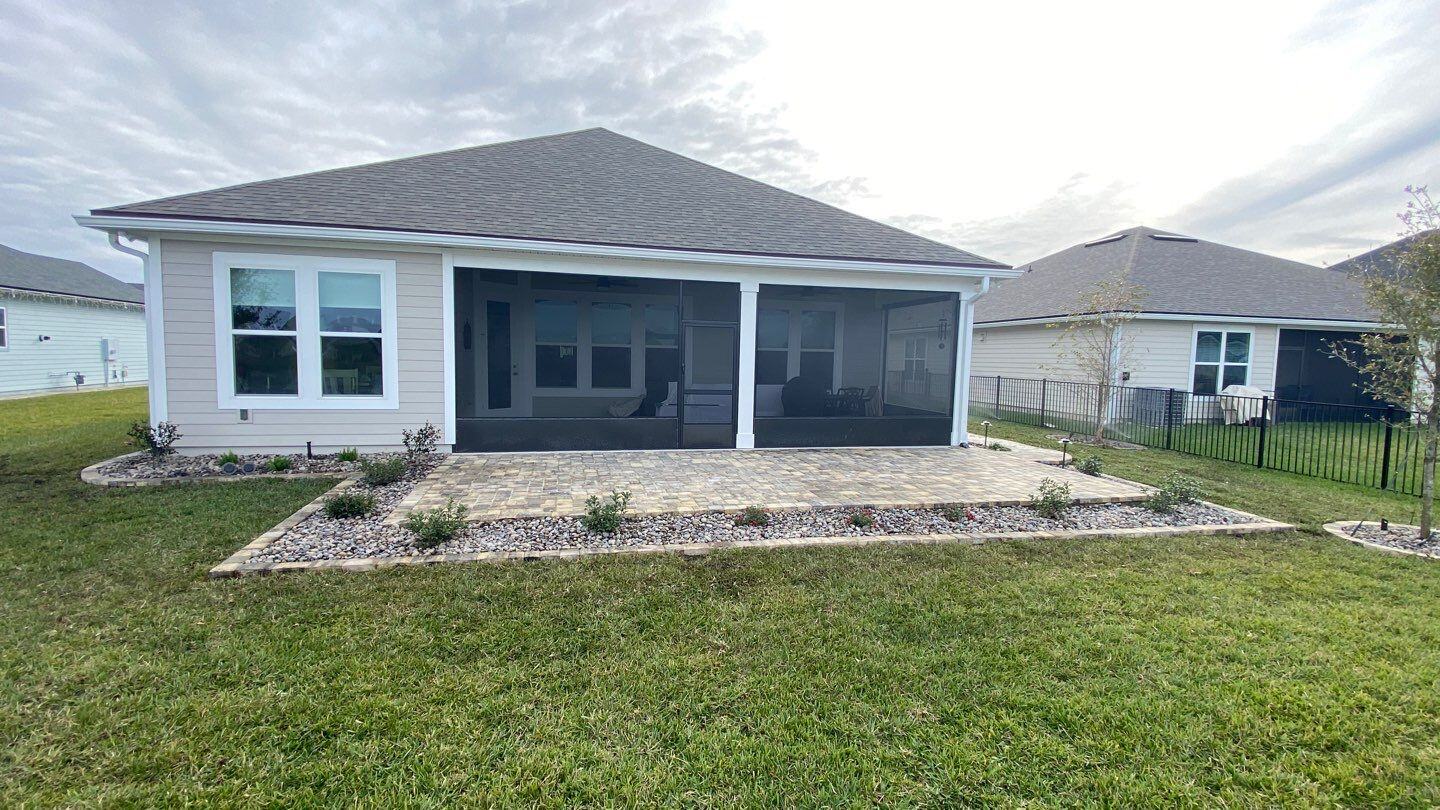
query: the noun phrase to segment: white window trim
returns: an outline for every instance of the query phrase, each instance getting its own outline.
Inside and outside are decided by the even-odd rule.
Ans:
[[[538,342],[535,333],[534,304],[540,300],[574,302],[577,306],[577,382],[575,387],[551,387],[533,386],[530,393],[536,397],[589,397],[614,399],[644,393],[644,348],[653,348],[645,344],[643,312],[646,305],[673,305],[675,296],[541,289],[521,290],[522,301],[528,301],[527,320],[522,334],[526,347],[523,357],[535,377],[535,346],[540,345],[571,345]],[[623,303],[631,306],[631,384],[626,388],[597,388],[592,385],[592,348],[597,345],[621,345],[617,344],[594,344],[592,340],[590,310],[592,305],[599,303]]]
[[[844,319],[844,306],[842,302],[824,301],[807,302],[783,299],[766,300],[762,299],[757,308],[757,330],[758,326],[758,310],[787,312],[788,324],[787,363],[786,382],[799,375],[801,353],[806,352],[833,352],[832,378],[830,382],[830,391],[842,387]],[[834,349],[804,348],[800,345],[804,311],[829,311],[835,313]],[[783,349],[761,347],[757,345],[756,352],[779,352]],[[779,388],[777,384],[768,384],[772,387]]]
[[[1245,368],[1245,379],[1243,385],[1249,385],[1252,377],[1256,347],[1254,330],[1249,328],[1231,328],[1225,325],[1208,325],[1196,324],[1192,329],[1189,372],[1186,382],[1186,389],[1194,394],[1194,373],[1196,366],[1201,364],[1218,366],[1216,382],[1216,396],[1224,387],[1224,367],[1243,365],[1238,363],[1227,363],[1224,359],[1228,334],[1245,334],[1249,336],[1249,351]],[[1220,349],[1220,360],[1216,362],[1197,361],[1198,335],[1202,332],[1219,332],[1222,336],[1222,343]],[[1213,394],[1200,394],[1205,397]]]
[[[8,308],[4,306],[0,306],[0,351],[8,351],[10,347],[8,338],[10,325],[8,317]]]
[[[394,410],[399,408],[397,301],[395,262],[387,260],[253,253],[215,252],[213,256],[213,275],[217,402],[221,409],[346,410]],[[236,395],[234,388],[234,358],[231,323],[230,271],[236,267],[290,270],[295,274],[296,292],[298,394],[291,396],[259,395]],[[318,272],[346,272],[379,275],[381,279],[382,333],[382,385],[385,393],[379,397],[323,395],[318,302]]]

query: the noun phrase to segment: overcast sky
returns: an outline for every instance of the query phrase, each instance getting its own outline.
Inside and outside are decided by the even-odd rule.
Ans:
[[[517,137],[602,126],[1017,265],[1114,230],[1142,223],[1313,263],[1332,263],[1394,238],[1403,185],[1440,180],[1440,1],[1315,2],[1103,3],[796,3],[756,0],[681,3],[568,0],[528,3],[306,3],[106,3],[0,0],[0,244],[87,262],[128,280],[138,278],[138,261],[107,249],[103,234],[76,227],[70,217],[87,209],[252,180]]]

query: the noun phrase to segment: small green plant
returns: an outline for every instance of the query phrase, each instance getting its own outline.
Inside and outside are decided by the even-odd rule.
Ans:
[[[376,503],[374,496],[365,493],[350,491],[346,491],[330,497],[324,503],[325,512],[331,518],[336,519],[362,517],[369,514],[374,510]]]
[[[433,548],[456,538],[464,530],[467,508],[450,498],[445,506],[427,510],[415,510],[408,515],[403,524],[404,528],[415,535],[415,546],[422,548]]]
[[[1065,513],[1073,504],[1071,489],[1068,483],[1061,483],[1049,478],[1043,478],[1037,486],[1037,492],[1030,496],[1030,507],[1042,517],[1059,520]]]
[[[1009,446],[998,444],[992,442],[986,446],[988,450],[994,451],[1007,452],[1012,451]]]
[[[292,460],[289,456],[279,455],[271,458],[268,463],[268,468],[273,472],[283,472],[292,468],[293,464]]]
[[[848,515],[847,521],[849,525],[857,528],[866,529],[875,525],[876,521],[874,513],[870,508],[856,510]]]
[[[956,504],[952,504],[942,508],[941,513],[944,518],[951,522],[962,522],[975,520],[977,517],[973,510],[967,507]]]
[[[630,491],[613,491],[604,500],[593,495],[586,499],[585,513],[582,517],[582,524],[588,531],[596,533],[612,533],[618,530],[632,497]]]
[[[344,462],[354,462],[359,460],[360,455],[357,448],[342,448],[337,454],[337,460]]]
[[[138,421],[133,423],[127,433],[137,446],[154,456],[159,457],[173,452],[173,445],[183,435],[175,424],[168,422],[161,422],[153,427],[144,421]]]
[[[1178,506],[1196,503],[1202,496],[1201,484],[1195,479],[1177,472],[1170,472],[1160,483],[1156,491],[1149,496],[1145,502],[1146,507],[1158,513],[1172,513]]]
[[[217,464],[222,466],[226,464],[240,464],[240,457],[235,451],[227,451],[217,456]]]
[[[1091,455],[1075,461],[1074,466],[1076,470],[1084,474],[1092,476],[1098,476],[1102,474],[1103,470],[1103,461],[1097,456]]]
[[[403,478],[407,470],[407,464],[403,458],[395,457],[378,459],[361,459],[359,463],[364,483],[371,486],[383,486],[395,483]]]
[[[736,525],[743,526],[747,526],[762,527],[768,525],[771,521],[771,515],[766,509],[760,506],[747,506],[736,518]]]
[[[441,435],[440,429],[428,421],[423,426],[413,431],[406,429],[402,431],[402,440],[405,447],[406,457],[413,463],[435,451]]]

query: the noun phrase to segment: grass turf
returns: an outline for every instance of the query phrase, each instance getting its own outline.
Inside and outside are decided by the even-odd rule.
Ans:
[[[79,484],[78,467],[121,451],[124,426],[143,413],[143,390],[0,403],[0,805],[591,803],[732,804],[1433,804],[1440,800],[1440,566],[1366,551],[1310,532],[1277,536],[722,553],[693,560],[667,556],[206,581],[203,570],[327,486],[321,481],[255,482],[107,491]],[[1414,500],[1154,451],[1105,455],[1111,471],[1148,480],[1176,466],[1205,479],[1221,502],[1308,525]]]

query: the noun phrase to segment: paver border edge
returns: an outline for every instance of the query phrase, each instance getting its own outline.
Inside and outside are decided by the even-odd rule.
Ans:
[[[142,455],[146,451],[133,451],[100,461],[83,468],[79,475],[82,482],[98,486],[116,488],[157,486],[214,482],[228,482],[261,479],[265,480],[306,479],[346,477],[352,473],[338,472],[308,472],[286,473],[261,472],[233,475],[205,475],[152,478],[137,478],[105,475],[99,468],[130,458]]]
[[[1440,554],[1403,549],[1385,545],[1350,535],[1347,531],[1362,523],[1378,523],[1378,521],[1366,521],[1347,520],[1343,521],[1334,521],[1324,524],[1322,528],[1329,533],[1355,544],[1375,550],[1392,554],[1418,557],[1429,560],[1440,560]],[[1407,524],[1392,524],[1391,527],[1414,528],[1418,530],[1418,527]]]

